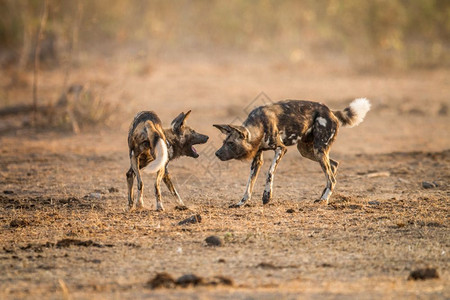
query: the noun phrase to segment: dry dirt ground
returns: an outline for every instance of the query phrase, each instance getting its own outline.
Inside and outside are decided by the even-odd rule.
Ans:
[[[0,119],[0,298],[133,299],[139,298],[242,299],[352,298],[363,299],[414,298],[448,299],[450,295],[450,137],[448,128],[450,124],[450,72],[446,70],[418,71],[392,74],[363,74],[317,66],[287,64],[280,60],[253,60],[230,58],[192,59],[96,59],[73,71],[70,81],[102,87],[103,98],[119,105],[121,112],[113,129],[89,130],[78,135],[56,130],[33,129],[19,125],[29,116],[11,116]],[[212,127],[213,123],[239,122],[252,106],[285,98],[320,100],[334,108],[344,108],[354,97],[369,97],[373,108],[359,128],[341,129],[331,153],[340,163],[336,191],[329,206],[313,204],[326,183],[319,165],[301,157],[295,147],[290,147],[275,175],[274,199],[264,207],[261,200],[265,174],[273,153],[265,152],[265,163],[248,206],[237,209],[227,208],[244,194],[250,162],[219,162],[212,153],[221,145],[221,134]],[[171,172],[180,193],[190,210],[177,211],[174,199],[163,186],[164,212],[154,212],[153,175],[144,175],[146,211],[126,212],[127,128],[133,114],[141,110],[157,111],[166,127],[179,112],[193,109],[188,124],[211,137],[208,144],[196,147],[201,155],[198,160],[184,157],[170,163]],[[152,289],[151,279],[164,272],[175,278],[191,273],[203,278],[205,284]],[[42,72],[40,85],[43,96],[56,100],[62,82],[60,70]],[[11,87],[2,94],[10,105],[29,99],[31,76],[25,73],[23,86]],[[425,267],[436,268],[439,279],[407,280],[412,270]],[[195,214],[202,216],[200,223],[177,225],[183,220]],[[222,240],[221,246],[207,246],[205,239],[213,234]],[[1,74],[2,82],[8,81],[8,74]],[[423,188],[423,181],[431,184],[430,188]]]

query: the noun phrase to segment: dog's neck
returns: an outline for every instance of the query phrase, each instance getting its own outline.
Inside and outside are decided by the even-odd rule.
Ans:
[[[260,149],[262,145],[264,135],[264,131],[262,127],[251,125],[244,126],[246,125],[242,126],[245,128],[248,134],[248,142],[251,146],[251,147],[248,154],[246,158],[254,158],[256,154]]]
[[[169,160],[172,160],[181,156],[182,156],[181,150],[182,148],[179,138],[178,139],[176,135],[171,128],[166,128],[168,129],[164,129],[164,133],[168,147],[168,152]]]
[[[263,129],[253,125],[248,126],[250,125],[245,126],[246,125],[242,126],[247,130],[248,136],[248,142],[254,146],[255,147],[259,146],[260,142],[261,143],[264,133]]]

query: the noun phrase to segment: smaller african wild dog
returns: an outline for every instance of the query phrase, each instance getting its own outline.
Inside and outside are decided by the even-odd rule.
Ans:
[[[265,205],[271,200],[274,173],[280,160],[287,151],[287,147],[296,144],[301,155],[314,161],[319,162],[326,177],[327,184],[320,198],[314,202],[323,201],[327,203],[332,193],[336,183],[335,177],[338,165],[337,161],[329,158],[329,152],[338,132],[339,126],[353,127],[362,122],[366,114],[370,109],[370,103],[365,97],[354,100],[348,107],[340,111],[332,111],[325,105],[317,102],[294,100],[287,100],[265,106],[258,107],[251,111],[248,117],[241,126],[231,125],[213,125],[223,133],[227,135],[221,148],[216,152],[216,156],[223,161],[234,159],[252,159],[251,170],[245,193],[241,201],[229,207],[240,207],[250,199],[255,181],[263,161],[263,151],[274,150],[275,155],[269,169],[262,200]]]
[[[171,128],[163,129],[159,118],[154,112],[148,111],[144,111],[137,114],[130,126],[128,137],[128,141],[130,161],[131,166],[126,174],[128,189],[128,203],[129,209],[132,209],[134,204],[134,197],[133,188],[134,178],[137,177],[137,183],[138,193],[136,201],[136,207],[143,208],[143,185],[140,170],[146,168],[145,171],[149,173],[157,173],[155,184],[156,210],[164,210],[161,200],[160,184],[162,179],[172,194],[176,196],[180,205],[185,207],[183,202],[172,182],[168,170],[168,162],[181,156],[187,156],[195,158],[199,156],[193,145],[206,143],[209,137],[196,132],[184,124],[191,111],[189,110],[186,114],[181,113],[171,122]]]

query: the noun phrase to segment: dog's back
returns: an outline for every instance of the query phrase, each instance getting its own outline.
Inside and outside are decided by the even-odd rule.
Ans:
[[[265,143],[266,145],[275,144],[272,139],[276,139],[279,133],[283,143],[287,146],[295,144],[300,138],[304,136],[313,125],[316,119],[320,117],[328,119],[332,118],[330,109],[326,106],[320,103],[316,102],[300,100],[285,100],[273,104],[256,108],[250,113],[243,125],[247,127],[255,126],[260,128],[268,139]],[[330,126],[333,123],[329,122]],[[334,121],[337,122],[336,118]]]

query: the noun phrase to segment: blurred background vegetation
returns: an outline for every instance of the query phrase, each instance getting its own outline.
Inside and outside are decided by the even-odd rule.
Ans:
[[[155,53],[169,51],[176,53],[215,52],[240,52],[282,55],[295,62],[304,59],[318,59],[339,60],[361,69],[379,68],[400,69],[449,67],[450,63],[450,0],[372,0],[368,1],[354,0],[266,0],[250,1],[228,0],[178,0],[174,1],[156,0],[72,0],[48,0],[48,18],[42,43],[42,61],[48,51],[48,61],[58,63],[58,53],[75,50],[108,52],[115,47],[137,45]],[[42,12],[44,0],[0,0],[0,62],[2,66],[11,65],[23,67],[30,63]]]

